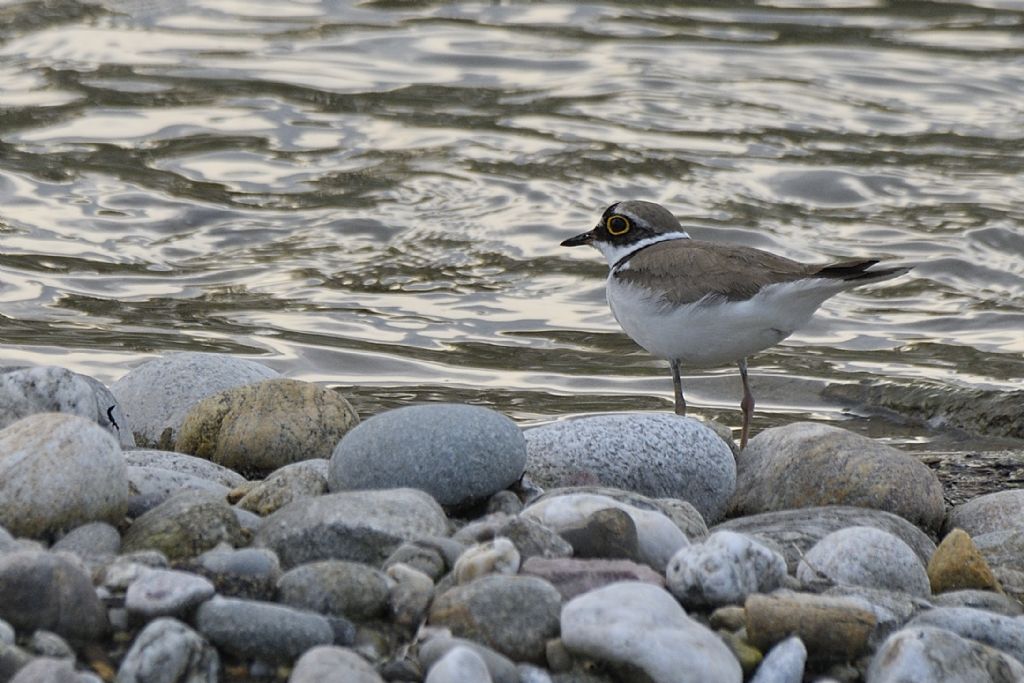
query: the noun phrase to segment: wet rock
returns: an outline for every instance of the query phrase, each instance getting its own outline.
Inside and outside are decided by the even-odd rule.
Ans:
[[[807,650],[803,643],[798,637],[792,636],[775,645],[763,659],[749,683],[801,683],[804,678],[804,671],[807,658]]]
[[[973,537],[998,531],[1024,531],[1024,489],[1010,489],[979,496],[953,508],[950,512],[945,525],[946,529],[960,528]]]
[[[167,470],[177,474],[213,482],[230,489],[248,482],[243,476],[232,470],[202,458],[181,453],[152,449],[137,449],[125,452],[126,464],[131,467],[156,468]]]
[[[1024,680],[1024,666],[1013,658],[981,643],[965,638],[945,629],[928,627],[911,627],[899,631],[890,636],[873,657],[866,674],[866,680],[872,683],[903,683],[909,681],[940,681],[1008,683]]]
[[[813,423],[794,423],[763,431],[753,438],[738,459],[736,494],[732,502],[732,515],[748,515],[808,506],[847,505],[878,509],[894,513],[924,529],[935,531],[941,526],[945,513],[941,484],[934,473],[923,463],[890,447],[844,429]]]
[[[129,496],[127,513],[131,517],[138,517],[167,500],[171,495],[185,490],[205,492],[226,500],[229,489],[221,484],[210,480],[157,467],[146,467],[128,466],[127,472]]]
[[[297,462],[282,467],[271,474],[264,480],[255,484],[238,502],[236,506],[262,516],[268,515],[294,500],[319,496],[327,492],[327,477],[328,461],[323,459],[314,459]]]
[[[154,569],[144,573],[128,587],[125,598],[125,606],[129,613],[147,620],[164,616],[184,617],[191,609],[214,595],[215,589],[213,584],[205,578],[186,572]]]
[[[449,522],[437,502],[424,492],[412,489],[393,489],[376,491],[355,491],[332,494],[297,501],[268,516],[256,535],[254,545],[270,548],[276,552],[284,567],[289,568],[299,564],[325,559],[343,559],[378,566],[404,541],[426,536],[445,536],[449,529]]]
[[[70,552],[82,557],[98,557],[119,554],[122,539],[116,528],[104,522],[91,522],[75,528],[54,544],[50,549],[55,552],[60,551]]]
[[[545,488],[571,486],[584,480],[657,498],[677,498],[691,502],[706,520],[716,521],[723,516],[736,485],[736,464],[731,450],[713,430],[695,419],[660,413],[626,413],[562,420],[525,431],[529,454],[527,470],[534,481]]]
[[[222,497],[199,491],[184,491],[172,496],[134,521],[123,537],[123,551],[158,550],[172,560],[193,557],[223,542],[239,546],[246,541],[238,522],[230,507]]]
[[[849,662],[868,651],[869,641],[877,622],[873,612],[856,599],[779,591],[771,595],[751,594],[745,602],[748,640],[755,646],[764,650],[793,635],[798,636],[805,645],[810,659],[820,662]]]
[[[517,481],[523,473],[526,459],[526,447],[522,433],[515,423],[500,413],[483,407],[457,404],[428,404],[395,409],[374,416],[350,432],[337,444],[330,461],[329,488],[333,491],[409,487],[426,491],[444,506],[457,506],[483,500]]]
[[[244,386],[232,387],[206,397],[191,408],[182,423],[175,444],[175,450],[196,455],[247,475],[265,474],[291,463],[309,459],[330,457],[335,445],[359,420],[352,406],[337,393],[314,384],[291,379],[275,378]]]
[[[321,615],[270,603],[217,597],[202,604],[196,614],[196,625],[199,631],[219,648],[240,658],[272,662],[289,663],[306,651],[318,645],[332,644],[334,633],[328,620]]]
[[[521,561],[521,556],[512,541],[506,538],[497,538],[490,541],[467,548],[457,561],[453,570],[456,583],[463,584],[487,574],[493,573],[514,575],[518,572]]]
[[[717,531],[703,542],[683,547],[672,558],[667,567],[667,586],[685,608],[703,608],[742,603],[748,594],[771,592],[782,585],[787,575],[785,560],[782,556],[748,537],[731,531]]]
[[[320,613],[344,617],[359,621],[381,616],[387,609],[389,594],[388,581],[383,572],[363,564],[338,560],[326,560],[301,565],[284,573],[278,583],[278,601],[287,605]]]
[[[443,631],[427,639],[420,648],[419,653],[420,661],[426,669],[430,670],[434,664],[454,649],[459,648],[466,648],[474,652],[484,663],[490,679],[497,683],[520,683],[520,678],[515,664],[506,657],[490,649],[472,641],[452,637],[449,632]],[[469,681],[474,679],[467,678],[462,680]]]
[[[46,629],[74,641],[91,641],[100,637],[107,628],[106,614],[93,589],[91,578],[79,565],[60,555],[43,551],[23,550],[0,555],[0,617],[19,631],[31,632],[37,629]]]
[[[305,652],[297,661],[289,679],[289,683],[384,683],[384,680],[369,663],[352,650],[346,648],[329,645],[319,645]]]
[[[795,572],[798,562],[809,549],[828,534],[852,526],[864,526],[873,527],[897,536],[911,547],[922,563],[926,565],[935,550],[935,544],[925,533],[902,518],[890,513],[872,509],[844,506],[828,506],[779,511],[730,520],[714,527],[714,531],[725,529],[743,533],[781,552],[785,558],[790,572]]]
[[[964,589],[980,589],[1000,592],[1001,588],[992,571],[968,534],[961,529],[953,529],[940,543],[928,564],[927,571],[932,591],[936,593]]]
[[[931,601],[936,607],[971,607],[1011,617],[1018,617],[1024,615],[1024,607],[1018,601],[1003,594],[984,590],[965,589],[941,593],[934,596]]]
[[[431,607],[429,620],[432,625],[448,627],[457,636],[480,642],[516,661],[543,661],[546,640],[558,633],[559,621],[560,596],[557,590],[545,581],[532,577],[489,575],[467,584],[456,587],[438,596]]]
[[[398,563],[390,565],[385,572],[390,581],[388,601],[391,617],[396,624],[407,627],[417,626],[425,621],[428,609],[434,595],[434,583],[427,575],[405,564]]]
[[[220,671],[220,660],[216,651],[204,638],[180,621],[170,618],[159,618],[148,624],[136,637],[120,666],[117,676],[117,683],[218,683]]]
[[[102,683],[101,679],[91,673],[75,672],[73,660],[45,657],[40,657],[33,660],[20,669],[14,677],[10,679],[10,683]]]
[[[217,547],[202,554],[188,565],[188,569],[205,577],[213,583],[218,593],[223,596],[246,598],[257,600],[272,600],[276,594],[278,580],[283,576],[278,558],[274,552],[265,548],[246,548],[236,549],[225,547]]]
[[[644,582],[660,587],[665,585],[664,577],[646,565],[626,560],[567,558],[553,558],[531,557],[521,566],[520,575],[533,576],[545,580],[556,588],[564,600],[569,600],[579,595],[613,583],[625,581]]]
[[[968,638],[985,644],[1004,652],[1020,662],[1024,663],[1024,620],[1004,616],[977,609],[964,607],[938,608],[921,613],[907,624],[907,628],[918,627],[932,627],[945,629],[953,632],[964,638]]]
[[[28,416],[0,431],[0,523],[14,535],[36,538],[54,534],[91,521],[119,522],[126,509],[127,487],[124,461],[117,440],[93,421],[67,414],[45,413]]]
[[[424,683],[462,683],[466,681],[472,681],[480,683],[493,683],[485,662],[475,651],[467,647],[457,646],[445,653],[429,670]]]
[[[901,591],[923,598],[929,597],[931,592],[927,572],[917,556],[909,546],[896,536],[872,527],[849,527],[827,535],[811,548],[798,565],[796,576],[804,585],[851,585]]]
[[[146,362],[130,371],[111,386],[111,391],[123,409],[139,446],[172,450],[179,428],[193,405],[208,396],[224,390],[280,376],[277,372],[259,363],[224,354],[186,352],[167,355]]]
[[[712,632],[689,617],[667,591],[645,583],[624,582],[615,584],[586,593],[573,599],[562,609],[561,620],[562,640],[569,651],[579,656],[600,660],[616,666],[640,669],[654,683],[678,683],[685,681],[708,683],[740,683],[743,679],[742,668],[725,644]]]

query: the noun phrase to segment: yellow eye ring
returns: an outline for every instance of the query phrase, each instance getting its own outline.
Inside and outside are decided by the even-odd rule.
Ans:
[[[607,218],[605,226],[609,234],[613,236],[619,236],[628,232],[632,227],[629,219],[624,216],[616,214]]]

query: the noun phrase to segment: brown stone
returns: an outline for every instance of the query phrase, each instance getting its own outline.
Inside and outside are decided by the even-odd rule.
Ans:
[[[851,661],[867,651],[869,639],[877,623],[875,615],[856,601],[844,598],[802,593],[776,593],[771,595],[755,594],[748,597],[745,603],[747,638],[752,645],[765,652],[773,645],[794,634],[800,637],[808,650],[808,659],[819,662],[836,662]]]
[[[928,564],[927,571],[933,594],[964,589],[977,589],[1002,592],[1002,588],[985,559],[967,532],[959,528],[955,528],[940,543]]]

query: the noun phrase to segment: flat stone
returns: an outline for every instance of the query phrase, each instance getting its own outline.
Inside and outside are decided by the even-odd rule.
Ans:
[[[450,650],[433,665],[428,672],[425,683],[463,683],[467,681],[473,681],[479,683],[493,683],[485,662],[474,650],[466,647],[459,646]]]
[[[661,413],[640,412],[583,417],[554,422],[524,431],[528,449],[527,472],[536,483],[546,488],[569,486],[585,481],[635,492],[655,498],[675,498],[688,501],[699,511],[705,520],[716,521],[723,516],[736,486],[736,465],[731,449],[711,428],[695,419]]]
[[[219,484],[230,489],[244,484],[248,481],[239,473],[205,459],[191,455],[169,451],[153,449],[136,449],[125,452],[124,456],[127,465],[136,467],[159,468],[179,474],[202,479]]]
[[[186,565],[187,570],[200,574],[212,582],[216,588],[218,594],[227,597],[237,597],[258,600],[273,600],[277,591],[277,583],[282,575],[280,563],[275,553],[267,548],[246,548],[234,549],[221,546],[203,553]]]
[[[868,639],[869,649],[877,649],[886,638],[919,614],[934,607],[930,601],[901,591],[850,585],[832,586],[822,594],[822,597],[834,597],[848,599],[871,611],[875,618],[875,626]]]
[[[782,586],[787,575],[786,562],[780,554],[739,533],[724,530],[715,532],[702,542],[682,547],[673,557],[667,567],[667,586],[685,608],[710,608],[732,604],[741,604],[750,593],[768,593]]]
[[[299,658],[289,678],[289,683],[384,683],[384,680],[369,663],[352,650],[331,645],[320,645],[310,649]]]
[[[533,576],[545,580],[556,588],[564,600],[569,600],[577,596],[610,584],[624,581],[645,582],[662,588],[665,583],[664,577],[646,565],[626,560],[567,558],[544,558],[535,556],[526,560],[519,571],[522,576]]]
[[[953,508],[950,512],[944,528],[948,530],[959,527],[974,538],[988,533],[1000,531],[1024,531],[1024,489],[1009,489],[979,496]]]
[[[139,446],[172,450],[179,428],[193,405],[208,396],[224,390],[278,377],[279,373],[259,363],[224,354],[187,352],[172,354],[150,360],[131,370],[111,386],[111,391],[123,409]]]
[[[866,680],[872,683],[905,683],[909,681],[924,681],[970,683],[1013,683],[1024,679],[1024,666],[1011,657],[995,649],[942,628],[919,626],[903,629],[891,635],[873,657],[866,673]]]
[[[765,430],[754,437],[739,457],[736,494],[732,502],[732,515],[741,516],[802,507],[837,505],[859,506],[891,512],[926,530],[937,531],[942,524],[945,514],[942,487],[936,475],[922,462],[893,448],[844,429],[815,423],[800,422]]]
[[[961,529],[953,529],[942,540],[928,564],[927,572],[933,593],[937,593],[965,589],[977,589],[1001,592],[999,583],[985,559],[966,532]]]
[[[793,635],[798,636],[805,645],[808,653],[817,662],[849,662],[868,651],[871,636],[877,624],[873,611],[860,599],[778,591],[770,595],[750,594],[745,603],[747,621],[746,628],[749,642],[760,649],[764,650]]]
[[[90,522],[75,528],[64,536],[50,548],[55,552],[61,551],[73,553],[82,557],[93,557],[119,554],[121,543],[121,537],[117,529],[105,522]]]
[[[1018,619],[968,607],[943,607],[923,612],[908,623],[906,627],[932,627],[945,629],[953,632],[964,638],[968,638],[993,647],[1011,656],[1019,662],[1024,663],[1024,620]]]
[[[421,491],[410,488],[374,491],[354,491],[331,494],[296,501],[268,516],[256,534],[254,545],[274,549],[285,568],[323,559],[342,559],[378,566],[403,542],[426,536],[446,536],[449,532],[449,521],[434,498]]]
[[[985,590],[968,589],[940,593],[934,596],[931,601],[935,607],[971,607],[1011,617],[1024,616],[1024,608],[1019,601],[1003,594]]]
[[[183,623],[173,618],[159,618],[149,623],[136,637],[120,665],[117,676],[117,683],[217,683],[220,679],[220,659],[215,649],[201,636]]]
[[[181,424],[175,444],[175,450],[199,456],[246,475],[267,474],[285,465],[304,460],[330,457],[338,441],[360,421],[356,412],[340,394],[311,383],[281,378],[274,378],[251,384],[229,388],[206,397],[192,407]]]
[[[173,494],[186,490],[205,492],[226,500],[230,489],[215,481],[157,467],[146,467],[128,466],[127,471],[129,498],[128,503],[128,515],[136,518],[164,502]]]
[[[125,598],[125,607],[130,613],[148,620],[158,617],[168,616],[183,617],[194,607],[213,596],[215,592],[214,584],[204,578],[184,571],[153,569],[144,573],[128,587]]]
[[[484,407],[458,404],[424,404],[387,411],[374,416],[350,431],[337,445],[331,458],[328,483],[331,491],[410,487],[426,491],[444,506],[458,506],[484,500],[517,481],[523,473],[526,460],[526,445],[521,430],[514,422],[502,414]]]
[[[193,557],[224,542],[234,545],[244,545],[245,538],[231,508],[222,497],[203,492],[186,490],[171,497],[135,520],[124,535],[122,546],[124,553],[142,550],[158,550],[172,560]]]
[[[248,510],[261,516],[269,515],[287,504],[300,499],[320,496],[327,492],[327,479],[328,461],[323,459],[312,459],[289,464],[275,471],[266,478],[252,486],[236,504],[239,508]]]
[[[127,501],[127,482],[123,457],[116,439],[93,421],[60,412],[29,415],[0,431],[0,523],[14,535],[35,538],[50,536],[91,521],[119,522],[125,513]]]
[[[713,632],[690,618],[667,591],[646,583],[624,582],[610,585],[578,596],[564,606],[561,615],[561,637],[566,648],[576,655],[622,666],[639,668],[652,683],[741,683],[743,676],[742,668],[729,649]]]
[[[196,625],[199,631],[219,648],[238,657],[269,662],[290,663],[306,651],[318,645],[332,644],[335,635],[328,620],[321,615],[271,603],[218,597],[202,603],[196,614]]]
[[[298,608],[335,616],[343,616],[356,621],[370,619],[381,616],[387,610],[389,594],[388,580],[383,572],[364,564],[339,560],[325,560],[301,565],[284,573],[278,583],[278,602]]]

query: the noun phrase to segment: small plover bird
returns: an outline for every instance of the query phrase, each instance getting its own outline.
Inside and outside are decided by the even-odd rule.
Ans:
[[[614,316],[626,333],[649,353],[669,361],[673,380],[676,414],[685,415],[686,407],[680,376],[680,367],[708,367],[737,362],[743,384],[741,448],[747,445],[754,405],[747,374],[747,356],[777,344],[805,323],[825,300],[844,290],[906,274],[908,267],[873,268],[878,259],[857,259],[824,265],[804,264],[757,249],[691,239],[673,214],[658,204],[644,201],[622,201],[609,206],[594,229],[563,241],[561,246],[591,245],[603,253],[610,267],[606,285],[607,300]]]

